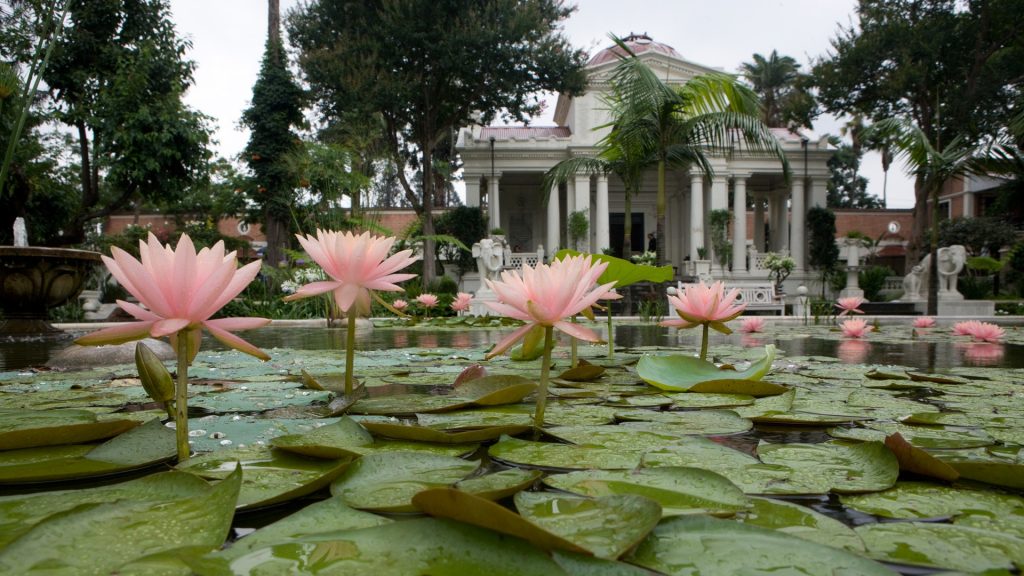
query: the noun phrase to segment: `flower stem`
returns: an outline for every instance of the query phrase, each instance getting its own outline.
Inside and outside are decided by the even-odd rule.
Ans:
[[[354,355],[355,339],[355,331],[357,315],[355,303],[350,307],[348,312],[346,346],[345,394],[346,396],[350,396],[353,391]]]
[[[189,335],[187,330],[180,330],[177,335],[177,376],[175,392],[175,401],[174,412],[177,452],[179,463],[187,461],[190,455],[188,428],[187,401],[188,369],[188,351]]]
[[[570,365],[571,368],[576,368],[578,365],[578,340],[574,337],[570,337],[571,362]],[[571,317],[571,322],[575,324],[577,321],[575,316]],[[549,341],[547,341],[546,345],[549,345]]]
[[[709,324],[705,323],[702,326],[703,330],[702,345],[701,344],[700,359],[702,360],[706,360],[708,347],[709,335]]]
[[[549,375],[551,360],[551,350],[553,346],[553,326],[545,326],[545,337],[539,387],[537,394],[536,407],[534,419],[535,432],[538,437],[543,426],[546,405]]]
[[[607,308],[608,342],[608,353],[607,358],[614,358],[614,337],[612,316],[611,307],[611,303],[610,300]]]

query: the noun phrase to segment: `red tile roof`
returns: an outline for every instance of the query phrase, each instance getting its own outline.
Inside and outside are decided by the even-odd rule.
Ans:
[[[650,37],[642,34],[638,35],[631,34],[623,39],[623,43],[636,55],[650,51],[659,52],[673,57],[679,59],[683,58],[675,49],[668,45],[653,41]],[[624,51],[616,45],[604,49],[593,56],[586,66],[590,67],[612,61],[617,61],[620,55],[625,55]]]

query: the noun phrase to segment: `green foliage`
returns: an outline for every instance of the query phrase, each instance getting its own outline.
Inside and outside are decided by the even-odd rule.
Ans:
[[[660,296],[655,298],[645,298],[640,300],[638,304],[638,314],[644,323],[659,322],[664,318],[667,312],[667,302]]]
[[[728,239],[728,227],[732,218],[731,211],[724,209],[712,210],[709,214],[709,220],[710,234],[714,256],[719,264],[724,268],[730,268],[732,255],[731,248],[732,244]]]
[[[847,208],[870,209],[883,208],[882,199],[867,193],[867,179],[859,174],[863,152],[857,148],[844,142],[839,137],[831,136],[828,141],[837,148],[829,158],[827,164],[830,171],[830,177],[827,183],[827,205],[832,208]]]
[[[817,105],[813,96],[809,91],[810,85],[810,77],[800,72],[800,64],[792,57],[779,55],[775,49],[767,58],[758,53],[753,54],[751,62],[745,62],[740,65],[740,73],[743,78],[761,98],[762,108],[762,119],[767,126],[791,128],[802,127],[813,128],[812,121],[817,114]]]
[[[449,210],[438,218],[436,224],[436,231],[440,234],[451,236],[459,240],[463,247],[458,246],[452,243],[439,243],[439,250],[446,254],[448,260],[457,264],[461,272],[474,270],[476,265],[472,253],[468,248],[481,239],[487,237],[487,219],[479,207],[459,206]]]
[[[569,237],[573,245],[574,249],[578,249],[581,241],[586,238],[589,228],[589,223],[587,213],[581,210],[570,213],[567,225]]]
[[[769,274],[776,286],[776,290],[780,290],[784,281],[792,272],[795,268],[795,260],[791,257],[769,252],[764,259],[764,266],[769,270]]]
[[[978,256],[976,257],[969,257],[966,262],[966,267],[971,271],[991,274],[1000,272],[1003,268],[1006,262],[987,256]]]
[[[993,278],[989,276],[978,276],[966,275],[959,278],[957,286],[959,292],[968,300],[978,300],[987,298],[992,295],[993,287]]]
[[[869,266],[862,270],[858,274],[858,284],[863,291],[866,299],[873,302],[882,300],[880,293],[884,287],[886,278],[895,274],[891,268],[884,266]]]
[[[986,254],[990,255],[998,255],[1001,248],[1014,244],[1017,238],[1017,232],[1012,225],[1000,218],[988,217],[969,218],[965,217],[960,217],[950,220],[946,220],[941,223],[939,233],[939,246],[964,245],[970,255],[979,256]]]
[[[814,206],[808,210],[806,219],[808,230],[808,242],[809,246],[808,257],[810,265],[826,274],[834,270],[838,263],[840,251],[835,241],[836,229],[834,213],[829,209],[818,206]]]

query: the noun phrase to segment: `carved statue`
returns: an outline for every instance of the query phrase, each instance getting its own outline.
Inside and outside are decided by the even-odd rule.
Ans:
[[[940,297],[962,299],[962,295],[957,291],[957,280],[959,273],[963,270],[967,257],[966,248],[960,244],[938,249],[937,254],[938,259],[939,289]]]
[[[505,247],[503,242],[489,238],[485,238],[472,245],[472,253],[477,262],[477,266],[482,285],[485,279],[498,280],[500,273],[504,266],[505,254]]]
[[[965,246],[955,245],[937,249],[937,266],[939,278],[938,296],[940,300],[960,300],[964,297],[957,291],[957,277],[964,267],[967,257]],[[914,266],[910,274],[905,276],[903,282],[904,294],[901,300],[909,302],[926,300],[928,295],[928,288],[930,276],[930,254],[926,254],[918,265]]]

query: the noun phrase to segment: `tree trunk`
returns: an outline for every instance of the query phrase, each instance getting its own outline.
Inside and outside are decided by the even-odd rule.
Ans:
[[[622,256],[625,260],[630,260],[631,254],[632,228],[632,210],[631,206],[632,198],[628,189],[625,193],[624,202],[624,238]]]
[[[268,43],[277,44],[280,42],[280,0],[268,0]]]
[[[657,265],[662,265],[664,261],[665,249],[666,207],[666,198],[665,181],[666,163],[665,159],[660,159],[658,165],[658,174],[656,208],[656,240],[657,252],[656,261]]]
[[[422,155],[423,169],[422,181],[423,189],[422,199],[423,211],[423,292],[429,291],[430,287],[436,278],[435,263],[435,254],[436,250],[434,236],[435,232],[433,219],[434,193],[434,182],[432,161],[433,145],[429,138],[424,138]]]
[[[928,201],[928,191],[923,185],[920,178],[916,178],[914,186],[915,194],[915,202],[913,212],[913,223],[907,248],[906,263],[906,270],[909,270],[920,262],[928,245],[926,237],[928,229],[927,225],[929,220]]]
[[[931,195],[932,200],[930,226],[931,226],[929,247],[930,257],[927,313],[930,317],[938,314],[938,289],[939,285],[937,252],[938,244],[939,212],[939,189],[942,183],[936,183],[931,186],[933,189]]]
[[[263,220],[264,227],[263,232],[266,238],[267,244],[266,250],[264,254],[264,262],[273,267],[277,267],[280,263],[286,259],[284,249],[287,244],[288,226],[274,215],[266,211]]]

